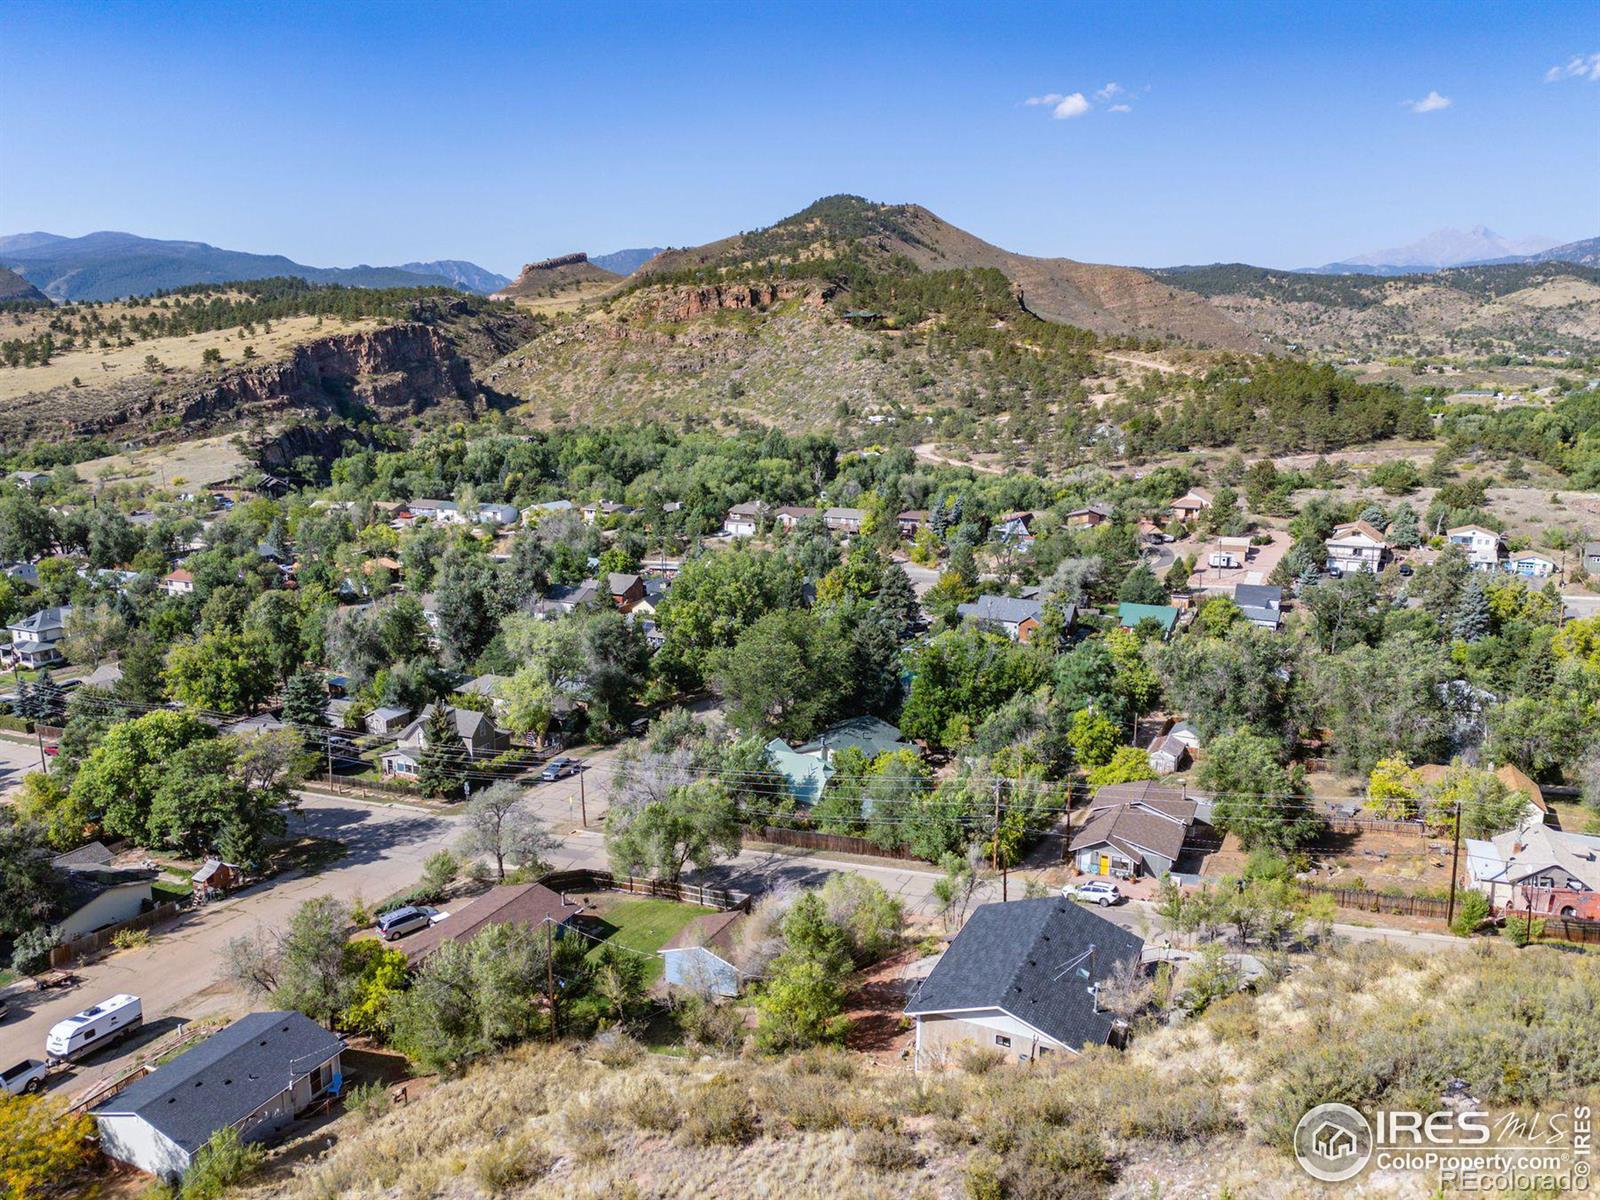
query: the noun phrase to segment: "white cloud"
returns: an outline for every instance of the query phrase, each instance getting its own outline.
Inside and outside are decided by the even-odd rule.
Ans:
[[[1573,56],[1567,63],[1551,67],[1545,74],[1544,79],[1548,84],[1574,78],[1586,80],[1590,82],[1600,82],[1600,53]]]
[[[1120,94],[1125,90],[1118,84],[1114,82],[1108,82],[1105,86],[1094,93],[1096,99],[1103,102],[1108,101]]]
[[[1128,113],[1132,111],[1131,105],[1123,103],[1118,103],[1110,106],[1107,111],[1113,113]]]
[[[1413,113],[1426,113],[1443,110],[1451,106],[1452,100],[1442,95],[1437,90],[1431,90],[1426,96],[1418,100],[1410,100],[1403,102]]]
[[[1028,98],[1023,103],[1028,106],[1043,106],[1048,105],[1053,106],[1058,104],[1066,97],[1057,93],[1050,93]]]
[[[1082,93],[1072,93],[1061,98],[1052,111],[1053,119],[1069,119],[1079,117],[1088,113],[1092,106]]]

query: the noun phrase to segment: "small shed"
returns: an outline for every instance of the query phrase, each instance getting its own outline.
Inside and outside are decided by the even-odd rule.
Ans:
[[[745,915],[736,910],[703,915],[692,919],[658,951],[664,959],[663,979],[667,984],[725,997],[738,996],[742,974],[732,961],[739,928]]]
[[[214,858],[207,858],[191,878],[196,897],[228,893],[244,883],[244,872],[239,866]]]

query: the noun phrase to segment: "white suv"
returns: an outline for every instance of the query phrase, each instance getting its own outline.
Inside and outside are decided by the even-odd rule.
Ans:
[[[1062,888],[1062,893],[1065,898],[1095,903],[1102,907],[1114,905],[1123,898],[1116,884],[1100,881],[1091,881],[1075,885],[1069,884]]]

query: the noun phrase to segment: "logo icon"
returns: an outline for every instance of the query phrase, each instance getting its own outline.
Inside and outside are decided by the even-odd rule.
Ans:
[[[1352,1178],[1367,1165],[1373,1150],[1373,1137],[1370,1125],[1364,1116],[1354,1108],[1341,1103],[1325,1103],[1313,1107],[1303,1115],[1296,1127],[1293,1138],[1296,1160],[1309,1175],[1323,1182],[1339,1182]]]

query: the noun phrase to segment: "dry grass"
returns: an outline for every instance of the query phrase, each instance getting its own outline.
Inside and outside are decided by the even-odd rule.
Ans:
[[[611,1066],[582,1047],[518,1049],[369,1124],[354,1116],[335,1123],[336,1142],[323,1157],[258,1181],[247,1194],[262,1200],[513,1197],[739,1200],[749,1197],[963,1200],[968,1196],[1116,1198],[1250,1196],[1298,1197],[1317,1194],[1280,1147],[1283,1129],[1310,1101],[1340,1095],[1356,1103],[1434,1103],[1445,1076],[1462,1075],[1491,1107],[1537,1099],[1552,1106],[1594,1088],[1600,1069],[1583,1048],[1593,1040],[1583,1016],[1600,997],[1600,958],[1540,949],[1520,952],[1485,944],[1483,952],[1418,956],[1366,945],[1304,967],[1271,992],[1222,1002],[1196,1023],[1144,1029],[1130,1051],[1093,1050],[1077,1061],[916,1076],[833,1050],[774,1060],[605,1055]],[[1346,1197],[1429,1196],[1427,1179],[1387,1177],[1346,1184]]]
[[[102,483],[129,483],[186,490],[206,487],[236,476],[249,464],[235,443],[233,433],[183,442],[151,446],[128,452],[86,461],[74,467],[81,480]]]
[[[76,376],[87,389],[99,388],[150,375],[144,364],[147,356],[153,355],[170,370],[198,377],[204,369],[202,358],[207,349],[217,349],[224,357],[224,367],[242,365],[245,345],[254,346],[259,363],[287,357],[295,346],[316,338],[377,327],[377,322],[368,320],[345,323],[325,319],[319,329],[317,317],[285,318],[274,323],[270,335],[259,328],[248,337],[238,328],[138,341],[133,346],[102,349],[91,346],[60,353],[47,365],[30,367],[0,367],[0,403],[70,385]]]

